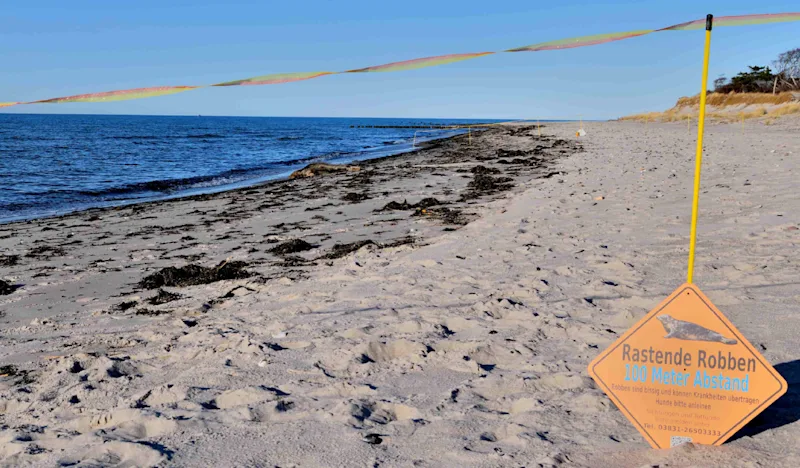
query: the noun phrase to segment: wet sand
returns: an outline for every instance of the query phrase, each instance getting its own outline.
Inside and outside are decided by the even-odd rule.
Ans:
[[[587,137],[575,138],[575,124],[547,124],[540,139],[535,126],[515,124],[457,137],[428,144],[417,152],[359,163],[360,171],[285,181],[218,194],[76,213],[68,216],[0,226],[0,366],[1,457],[7,465],[82,463],[183,466],[602,466],[781,464],[798,458],[798,394],[792,391],[723,448],[685,447],[670,451],[653,451],[585,374],[587,362],[684,280],[694,137],[681,124],[587,123]],[[796,121],[742,132],[736,125],[709,128],[696,278],[701,287],[792,384],[800,379],[796,249],[800,202],[792,189],[800,146]]]

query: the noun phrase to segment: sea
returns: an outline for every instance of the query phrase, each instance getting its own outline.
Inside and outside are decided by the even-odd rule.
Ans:
[[[436,119],[160,116],[0,114],[0,223],[64,214],[73,211],[221,191],[287,177],[291,172],[312,162],[346,163],[406,152],[416,143],[466,132],[466,130],[432,130],[428,127],[498,122],[490,120]]]

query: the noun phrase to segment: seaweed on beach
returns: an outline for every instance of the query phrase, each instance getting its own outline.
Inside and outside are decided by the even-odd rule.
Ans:
[[[510,161],[503,159],[497,161],[498,164],[504,164],[525,165],[529,165],[527,166],[535,165],[536,160],[529,160],[518,158],[516,158]]]
[[[0,266],[7,267],[14,266],[18,264],[19,260],[19,256],[17,255],[0,255]]]
[[[0,266],[13,266],[19,263],[19,255],[0,255]]]
[[[169,310],[155,310],[144,308],[140,308],[135,311],[135,315],[148,316],[155,316],[166,315],[172,312]]]
[[[156,295],[148,299],[147,302],[152,305],[160,305],[174,301],[183,298],[180,294],[173,293],[166,291],[163,289],[159,289]]]
[[[508,177],[493,177],[486,174],[475,174],[473,180],[469,182],[466,192],[462,194],[461,201],[464,201],[481,197],[481,196],[493,194],[509,190],[513,187],[513,179]]]
[[[282,243],[268,250],[271,253],[277,255],[284,255],[293,254],[299,252],[310,250],[317,247],[301,239],[293,239]]]
[[[372,198],[368,194],[364,193],[359,193],[351,192],[346,194],[342,198],[342,200],[352,203],[357,203]]]
[[[427,208],[433,206],[442,205],[443,203],[435,198],[431,197],[423,199],[412,207],[416,209],[420,209]]]
[[[435,198],[428,197],[415,204],[409,204],[406,199],[401,203],[393,201],[385,205],[383,208],[376,210],[377,212],[392,211],[401,211],[417,209],[422,209],[442,204],[444,204]]]
[[[529,151],[517,150],[507,150],[501,148],[497,150],[497,156],[502,158],[511,157],[516,157],[525,156],[531,153]]]
[[[62,256],[66,255],[66,251],[59,247],[44,246],[40,246],[32,249],[24,256],[31,258],[42,259],[46,260],[58,256]]]
[[[541,175],[539,178],[543,178],[545,179],[550,178],[557,175],[561,175],[563,173],[561,172],[555,171],[557,172],[549,172],[546,174]]]
[[[416,243],[417,239],[411,236],[408,236],[396,239],[391,241],[381,244],[381,248],[389,248],[412,244]]]
[[[375,210],[376,212],[391,211],[398,210],[396,211],[404,210],[408,210],[413,209],[413,205],[409,204],[406,199],[401,203],[395,201],[391,201],[383,207],[379,209]]]
[[[474,174],[500,174],[501,172],[499,169],[495,168],[486,168],[488,167],[481,165],[476,166],[470,169],[470,172]]]
[[[332,247],[330,252],[319,258],[326,259],[338,259],[358,250],[363,247],[367,245],[377,245],[374,241],[370,240],[365,240],[344,244],[336,244]]]
[[[21,378],[13,383],[16,385],[27,385],[36,382],[32,375],[31,377],[31,372],[27,370],[20,370],[17,366],[13,365],[5,365],[0,367],[0,377],[19,377]]]
[[[535,136],[529,132],[535,131],[537,127],[531,126],[521,127],[517,129],[512,128],[508,130],[508,135],[513,136],[520,136],[524,137]],[[546,127],[543,125],[538,125],[539,128]]]
[[[250,277],[253,274],[246,270],[247,262],[237,261],[230,262],[224,261],[215,267],[210,268],[192,264],[182,267],[170,267],[164,268],[153,274],[147,276],[138,283],[138,286],[144,289],[154,289],[164,287],[179,287],[206,284],[224,280],[241,279]]]
[[[377,243],[369,239],[345,244],[335,244],[328,253],[318,258],[321,259],[336,259],[341,258],[366,246],[371,245],[382,249],[387,248],[398,247],[404,245],[414,244],[417,240],[409,235],[405,237],[399,238],[383,243]]]
[[[273,263],[276,266],[285,268],[298,267],[305,267],[314,266],[317,264],[312,261],[299,256],[287,255],[282,258],[282,261]]]
[[[114,306],[114,310],[120,311],[123,312],[128,310],[138,305],[138,301],[134,300],[129,301],[123,302]]]
[[[20,287],[13,285],[3,280],[0,280],[0,295],[8,295],[12,293],[17,289]]]
[[[344,187],[351,189],[358,189],[373,183],[373,177],[377,175],[376,170],[366,170],[358,173],[350,177],[349,180],[345,183]]]
[[[423,216],[436,219],[445,224],[454,225],[465,225],[469,222],[469,218],[465,216],[461,210],[444,207],[439,208],[429,209],[419,209],[411,216]]]

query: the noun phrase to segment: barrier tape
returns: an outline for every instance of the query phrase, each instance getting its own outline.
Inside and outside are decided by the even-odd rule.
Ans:
[[[218,87],[280,84],[307,80],[333,74],[404,71],[453,63],[499,53],[500,52],[481,52],[454,54],[421,58],[338,72],[308,72],[272,74],[202,86],[163,86],[85,94],[26,102],[0,102],[0,108],[29,104],[46,104],[120,101],[168,95],[201,88]],[[636,37],[657,32],[699,30],[705,27],[705,18],[663,28],[602,34],[563,39],[505,50],[501,52],[527,52],[565,49],[597,45]],[[800,21],[800,12],[795,13],[759,14],[721,17],[715,18],[714,25],[718,27],[752,25]]]

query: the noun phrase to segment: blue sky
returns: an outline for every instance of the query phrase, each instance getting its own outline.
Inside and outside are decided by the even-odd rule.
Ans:
[[[495,2],[465,0],[453,1],[274,1],[138,0],[134,2],[40,0],[36,2],[4,1],[0,13],[0,101],[26,101],[83,93],[150,86],[206,84],[271,73],[349,69],[426,56],[465,52],[496,51],[554,39],[600,33],[662,27],[706,16],[800,11],[797,1],[566,1],[550,2],[507,0]],[[495,55],[449,65],[404,72],[336,75],[303,82],[278,85],[203,89],[171,96],[114,103],[16,106],[4,112],[197,115],[423,117],[500,118],[613,118],[630,113],[668,108],[681,96],[699,92],[703,39],[703,31],[658,33],[609,44],[569,50]],[[723,73],[729,76],[752,64],[767,64],[781,52],[800,46],[800,22],[714,29],[710,80]]]

